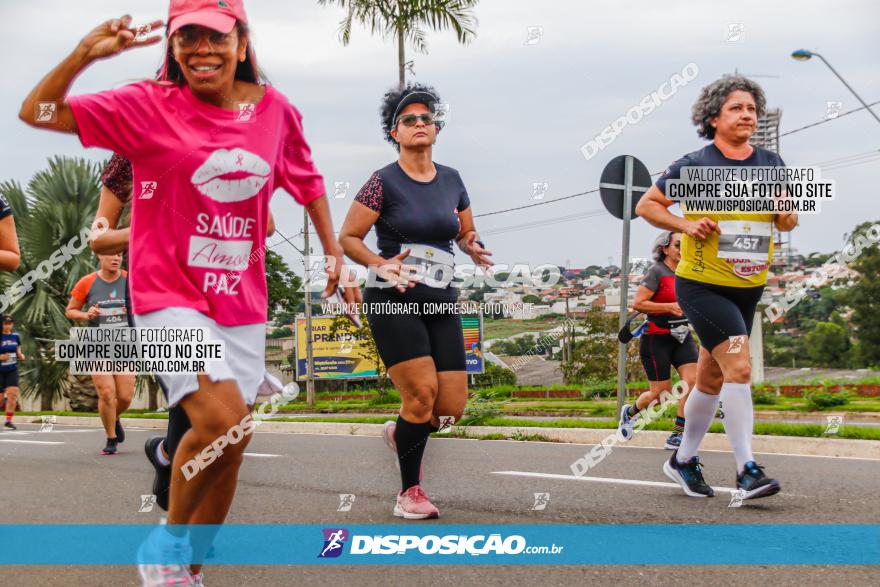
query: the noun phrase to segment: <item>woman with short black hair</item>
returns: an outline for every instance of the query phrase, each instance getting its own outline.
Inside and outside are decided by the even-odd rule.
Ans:
[[[429,435],[439,429],[441,419],[461,419],[467,399],[467,378],[462,327],[458,311],[446,310],[457,302],[459,290],[451,283],[454,266],[453,240],[478,266],[489,269],[491,254],[477,238],[468,193],[457,170],[433,161],[433,146],[443,125],[437,114],[441,103],[435,88],[417,84],[386,92],[381,107],[382,130],[386,140],[400,152],[399,159],[374,173],[358,193],[341,230],[339,240],[347,256],[370,269],[364,297],[367,317],[382,360],[403,402],[397,421],[385,423],[385,442],[396,455],[403,483],[394,508],[394,515],[408,519],[438,518],[439,512],[421,487],[421,461]],[[374,226],[378,239],[379,254],[370,250],[362,240]]]

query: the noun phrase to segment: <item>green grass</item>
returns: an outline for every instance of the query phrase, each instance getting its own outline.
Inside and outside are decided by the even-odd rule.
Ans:
[[[492,320],[490,319],[484,320],[484,340],[503,338],[507,338],[511,336],[525,332],[534,332],[538,331],[542,332],[563,324],[564,320],[559,318],[539,318],[531,320]]]

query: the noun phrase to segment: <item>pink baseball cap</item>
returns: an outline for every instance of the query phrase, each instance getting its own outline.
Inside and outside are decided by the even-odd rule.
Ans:
[[[189,25],[200,25],[224,33],[230,33],[235,26],[236,20],[247,24],[247,18],[242,0],[171,0],[169,9],[167,35],[171,35],[182,27]]]

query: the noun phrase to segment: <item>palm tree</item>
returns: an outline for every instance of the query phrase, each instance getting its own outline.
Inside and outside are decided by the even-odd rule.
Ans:
[[[398,61],[399,83],[402,89],[405,85],[405,42],[409,41],[419,53],[427,54],[426,30],[439,31],[451,28],[455,31],[458,41],[463,44],[468,44],[475,36],[476,18],[470,10],[477,5],[479,0],[318,0],[320,5],[337,4],[348,11],[346,17],[340,23],[340,39],[345,46],[350,42],[352,27],[355,21],[369,27],[373,34],[379,33],[386,38],[393,35],[398,49]]]
[[[0,274],[0,288],[10,293],[10,286],[40,265],[65,246],[73,255],[44,278],[45,270],[33,284],[31,290],[7,310],[15,319],[27,360],[22,366],[22,392],[25,396],[38,395],[41,399],[41,409],[50,411],[54,399],[63,395],[77,397],[77,390],[93,396],[85,389],[92,385],[88,378],[69,378],[68,363],[54,361],[54,341],[68,338],[71,324],[64,314],[71,290],[78,280],[95,269],[95,258],[87,243],[83,247],[78,239],[69,247],[70,240],[92,226],[99,199],[99,165],[83,159],[56,156],[50,160],[48,169],[37,172],[24,190],[16,181],[0,182],[0,192],[9,202],[14,214],[21,250],[21,265],[15,273]]]

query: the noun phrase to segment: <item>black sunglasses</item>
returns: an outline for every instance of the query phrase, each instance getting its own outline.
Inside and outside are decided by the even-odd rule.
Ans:
[[[398,124],[402,124],[407,127],[412,127],[416,125],[417,121],[421,120],[425,125],[430,126],[435,124],[435,118],[433,114],[429,113],[424,113],[420,115],[409,114],[400,116],[398,119]]]

